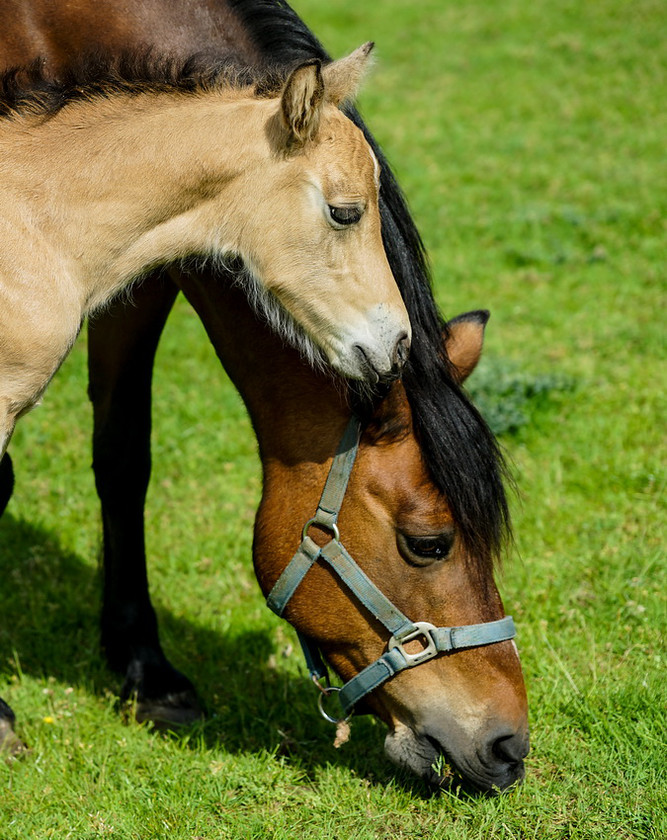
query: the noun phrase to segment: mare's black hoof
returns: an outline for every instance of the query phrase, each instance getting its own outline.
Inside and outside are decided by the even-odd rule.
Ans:
[[[193,723],[204,718],[204,713],[195,694],[191,692],[182,692],[178,694],[171,694],[156,700],[137,700],[135,714],[136,720],[140,723],[150,721],[157,729],[167,729],[176,728]]]
[[[204,711],[198,699],[195,688],[187,678],[165,661],[158,665],[135,662],[128,669],[127,676],[121,694],[121,701],[130,705],[138,722],[151,722],[158,728],[165,729],[178,727],[192,723],[204,717]]]
[[[0,699],[0,757],[10,760],[28,752],[28,748],[18,737],[15,733],[14,728],[15,716],[11,709],[5,702]]]

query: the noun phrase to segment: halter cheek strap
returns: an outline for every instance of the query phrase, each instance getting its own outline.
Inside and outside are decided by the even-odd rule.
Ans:
[[[357,702],[399,672],[427,661],[443,652],[491,644],[513,638],[517,632],[511,616],[495,621],[457,627],[436,627],[426,621],[412,622],[380,591],[349,554],[340,540],[337,519],[357,453],[361,431],[360,421],[353,415],[344,433],[332,463],[316,513],[304,526],[301,543],[296,553],[275,584],[267,599],[268,606],[280,616],[304,577],[316,562],[325,561],[357,599],[390,633],[386,652],[376,661],[362,670],[339,690],[328,685],[328,672],[316,644],[302,633],[298,634],[311,677],[326,695],[337,690],[345,716],[349,716]],[[332,539],[321,548],[307,535],[313,524],[332,533]],[[419,641],[423,647],[417,653],[409,653],[404,646],[411,641]],[[320,702],[320,709],[327,720],[337,721],[326,713]],[[318,684],[323,678],[327,681],[326,688]]]

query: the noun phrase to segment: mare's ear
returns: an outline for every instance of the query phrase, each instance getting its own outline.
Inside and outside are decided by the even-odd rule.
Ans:
[[[281,96],[281,111],[283,123],[288,133],[288,146],[301,145],[315,136],[319,127],[321,111],[324,97],[324,85],[320,59],[313,59],[300,65],[293,70],[287,80]]]
[[[371,62],[370,54],[374,46],[374,42],[367,42],[345,58],[336,61],[326,66],[323,70],[326,101],[338,106],[346,101],[354,99]]]
[[[455,367],[457,380],[460,384],[471,374],[477,365],[481,356],[484,337],[484,330],[490,316],[488,310],[476,310],[458,316],[447,323],[449,333],[445,343],[447,353],[450,360]]]

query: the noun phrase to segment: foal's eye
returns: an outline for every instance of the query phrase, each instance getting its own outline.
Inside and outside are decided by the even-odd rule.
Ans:
[[[338,227],[350,226],[359,222],[363,214],[362,208],[355,206],[349,206],[339,207],[328,205],[328,210],[331,221]]]
[[[444,533],[433,536],[410,536],[403,534],[399,534],[399,544],[406,559],[411,563],[415,565],[425,566],[447,558],[453,546],[454,538],[454,533]]]

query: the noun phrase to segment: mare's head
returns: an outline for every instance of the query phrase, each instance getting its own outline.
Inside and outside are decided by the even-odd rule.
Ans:
[[[283,335],[297,324],[295,339],[304,339],[301,349],[316,346],[315,357],[323,357],[343,376],[371,383],[396,378],[408,354],[411,330],[407,312],[386,257],[382,240],[378,198],[380,166],[362,132],[338,108],[354,95],[373,45],[367,44],[346,58],[323,67],[317,58],[300,65],[288,76],[266,129],[272,157],[261,173],[248,173],[248,206],[239,209],[243,240],[242,255],[250,271],[259,303]],[[281,314],[292,316],[286,321]]]
[[[452,506],[434,484],[413,431],[410,411],[401,383],[396,382],[366,428],[338,519],[341,542],[375,585],[412,621],[425,621],[437,627],[453,627],[496,621],[505,615],[493,574],[493,546],[472,539],[457,525]],[[398,674],[365,697],[357,711],[372,711],[390,727],[385,746],[388,757],[436,785],[447,781],[442,761],[449,762],[465,780],[482,790],[503,790],[524,777],[523,760],[528,750],[527,700],[515,642],[503,641],[444,653]],[[319,560],[299,585],[283,614],[298,630],[315,641],[339,676],[347,682],[385,652],[389,633]],[[256,528],[255,556],[258,579],[268,593],[298,543],[299,513],[305,506],[300,494],[320,492],[307,477],[314,471],[311,464],[305,472],[275,481],[268,478]],[[486,313],[472,313],[450,322],[447,348],[457,380],[462,381],[476,365],[481,351]],[[423,643],[418,638],[404,645],[409,654],[419,653]],[[329,536],[312,534],[314,540],[325,544]]]

